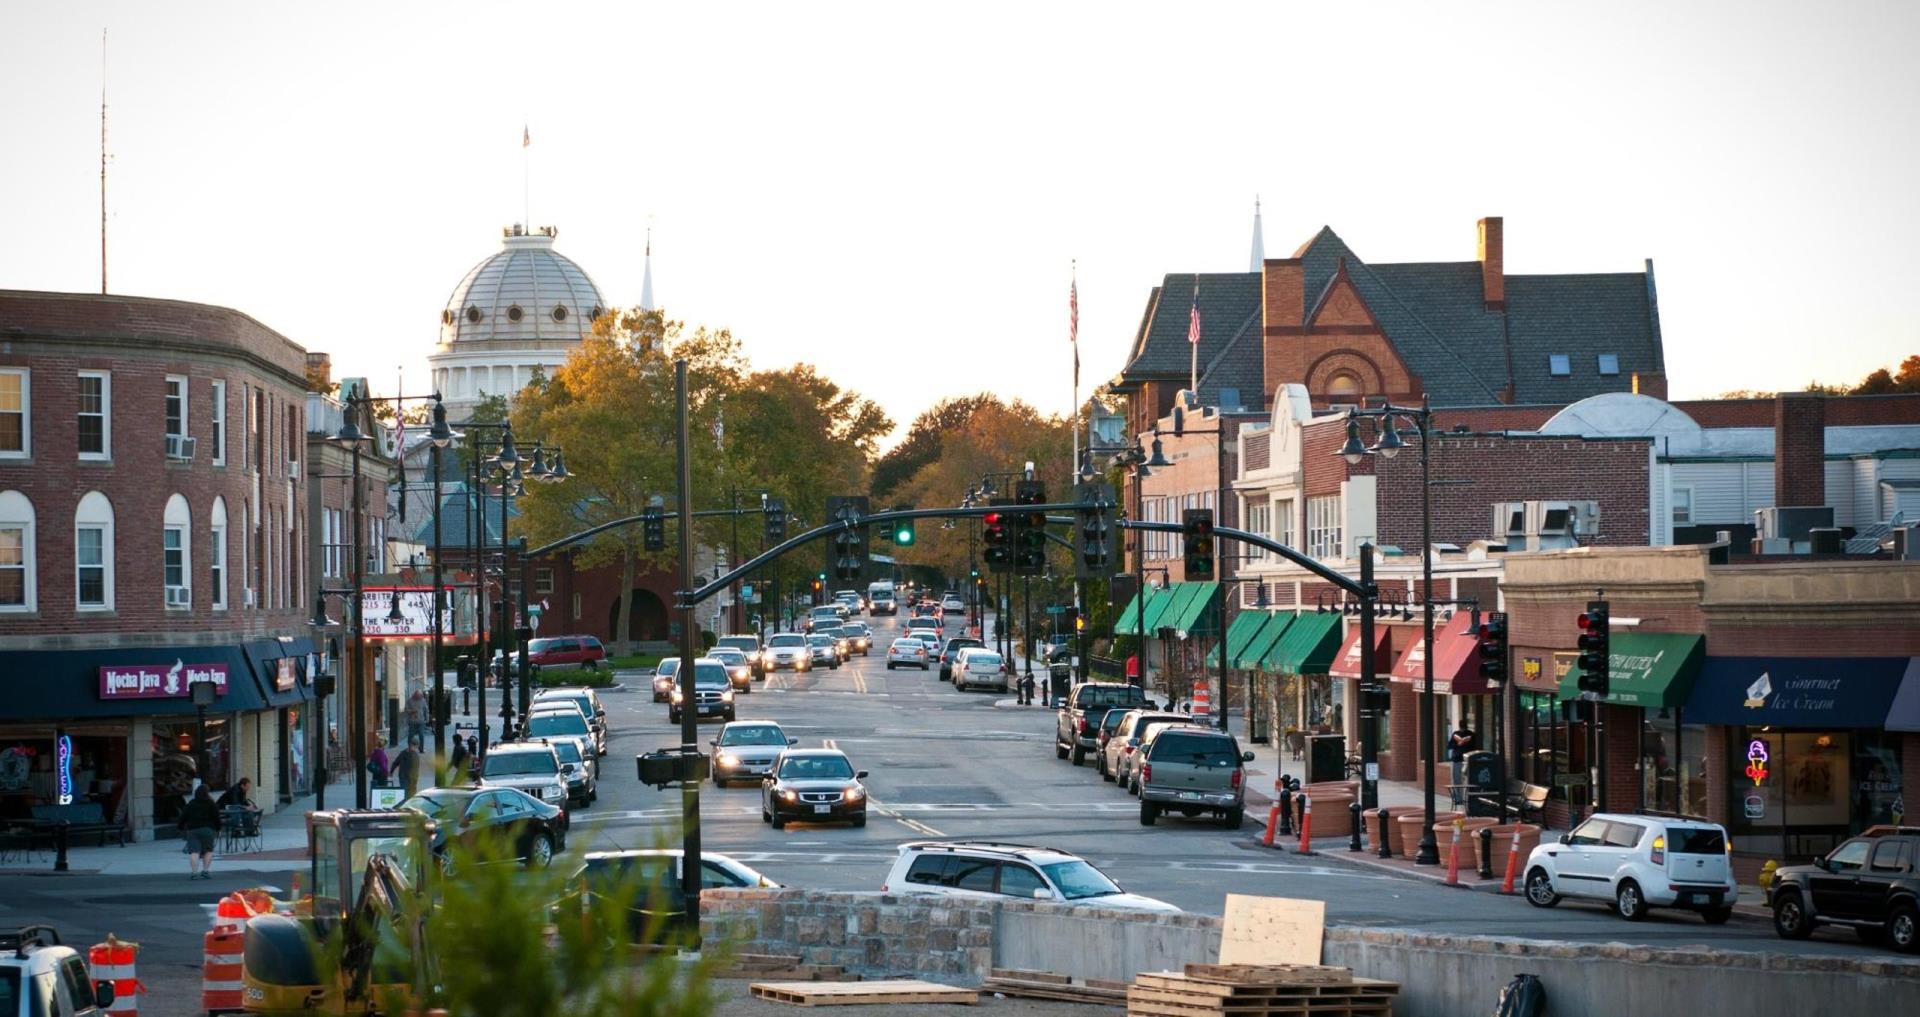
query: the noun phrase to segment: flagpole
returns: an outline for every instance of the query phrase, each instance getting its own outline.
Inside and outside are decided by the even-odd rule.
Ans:
[[[1070,284],[1070,342],[1073,358],[1072,396],[1070,416],[1072,435],[1072,450],[1068,473],[1070,478],[1077,481],[1079,468],[1078,447],[1079,418],[1078,379],[1080,365],[1077,346],[1077,258],[1072,261],[1072,280]]]
[[[530,187],[529,183],[530,171],[530,128],[523,124],[523,217],[522,226],[529,235],[532,231],[532,225],[530,217]]]

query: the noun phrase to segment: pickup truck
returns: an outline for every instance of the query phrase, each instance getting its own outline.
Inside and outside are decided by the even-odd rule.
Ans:
[[[1096,751],[1101,720],[1110,708],[1128,709],[1155,706],[1143,690],[1133,685],[1108,682],[1089,682],[1073,685],[1057,714],[1055,746],[1056,758],[1065,759],[1071,755],[1073,765],[1080,766],[1089,752]]]

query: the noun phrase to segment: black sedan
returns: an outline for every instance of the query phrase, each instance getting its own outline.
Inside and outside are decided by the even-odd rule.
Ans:
[[[404,801],[400,807],[420,812],[437,822],[433,852],[450,871],[453,863],[447,849],[456,841],[470,850],[485,850],[477,847],[483,837],[500,836],[512,854],[529,867],[546,868],[557,852],[563,851],[570,818],[565,810],[511,788],[475,786],[452,788],[436,788],[424,791]]]
[[[867,793],[862,782],[868,771],[856,771],[844,753],[829,749],[791,749],[781,754],[762,784],[762,820],[781,830],[788,821],[826,822],[847,821],[856,828],[866,825]]]

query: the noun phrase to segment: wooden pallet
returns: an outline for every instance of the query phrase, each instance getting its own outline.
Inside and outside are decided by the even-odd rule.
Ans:
[[[978,1003],[978,991],[917,980],[878,980],[859,982],[758,982],[750,984],[750,994],[755,997],[798,1006],[815,1006],[936,1003],[973,1005]]]
[[[1232,985],[1266,984],[1273,985],[1290,985],[1340,983],[1352,982],[1351,970],[1342,967],[1293,965],[1225,965],[1190,963],[1185,965],[1184,973],[1187,980]]]
[[[1312,969],[1290,972],[1273,971],[1281,977],[1255,981],[1254,969],[1236,970],[1242,966],[1200,966],[1200,978],[1174,972],[1140,973],[1127,993],[1128,1013],[1152,1017],[1389,1017],[1398,988],[1397,983],[1354,977],[1343,969]]]
[[[739,979],[793,981],[859,981],[859,976],[845,971],[841,966],[806,964],[799,955],[741,954],[731,958],[730,966],[716,971],[710,976],[719,979]]]
[[[1048,972],[995,968],[981,986],[982,991],[998,993],[1007,996],[1095,1004],[1125,1005],[1128,987],[1127,983],[1090,979],[1076,983],[1071,977]]]

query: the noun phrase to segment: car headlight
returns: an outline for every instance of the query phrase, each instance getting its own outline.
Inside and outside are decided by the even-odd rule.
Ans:
[[[683,693],[681,689],[676,688],[671,691],[671,698],[674,703],[680,703],[683,698]]]
[[[731,702],[735,696],[731,688],[723,690],[720,694],[720,699],[724,702]]]
[[[740,765],[740,761],[738,757],[730,753],[722,753],[717,757],[717,761],[722,767],[733,768]]]
[[[788,801],[796,801],[798,797],[797,791],[790,789],[785,789],[780,792],[780,797]]]
[[[541,789],[541,797],[545,800],[556,800],[564,796],[564,792],[563,788],[557,785],[551,785]]]
[[[850,801],[861,800],[864,796],[864,790],[858,787],[849,787],[844,792],[843,796],[845,800]]]
[[[743,677],[748,675],[748,668],[743,666],[732,669],[730,673],[733,678]]]

